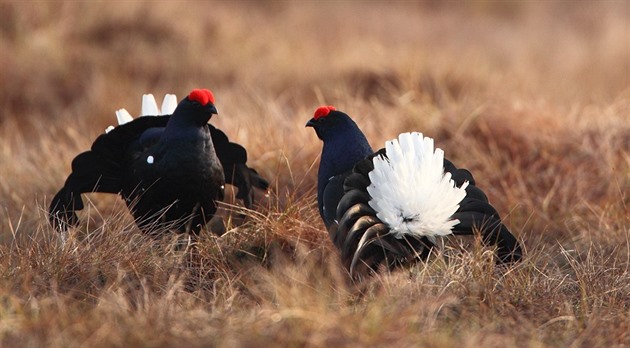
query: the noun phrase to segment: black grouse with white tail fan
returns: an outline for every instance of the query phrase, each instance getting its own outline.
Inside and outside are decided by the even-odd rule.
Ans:
[[[434,140],[419,133],[403,133],[396,139],[387,141],[384,149],[374,152],[362,132],[350,117],[331,106],[321,106],[305,126],[313,127],[323,146],[318,175],[318,187],[317,194],[319,211],[334,244],[341,252],[341,259],[352,275],[365,274],[376,270],[381,266],[391,268],[427,258],[438,237],[450,235],[470,235],[481,232],[483,243],[497,246],[497,262],[506,263],[521,260],[522,252],[519,243],[506,227],[482,190],[478,188],[471,173],[465,169],[459,169],[446,159],[442,150],[434,148]]]
[[[175,95],[166,95],[160,111],[152,95],[143,95],[142,117],[134,118],[124,109],[116,111],[120,126],[109,128],[95,140],[90,150],[79,154],[72,162],[72,172],[61,189],[52,199],[49,210],[50,223],[57,229],[63,231],[69,227],[78,224],[77,210],[84,209],[81,193],[96,192],[121,194],[140,228],[147,233],[156,233],[166,229],[197,234],[217,211],[217,201],[224,199],[224,183],[230,183],[238,188],[237,198],[243,199],[246,207],[250,207],[253,200],[253,186],[267,191],[269,183],[246,165],[247,151],[240,145],[230,142],[225,134],[208,123],[212,115],[217,113],[212,92],[205,89],[195,89],[178,104]]]

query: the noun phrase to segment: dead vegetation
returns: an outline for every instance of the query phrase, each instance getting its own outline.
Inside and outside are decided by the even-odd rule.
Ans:
[[[146,2],[0,2],[0,266],[0,341],[2,346],[356,346],[563,346],[630,346],[630,122],[630,49],[628,45],[630,6],[625,1],[585,2],[497,2],[343,3],[262,2],[252,3]],[[469,168],[527,251],[523,263],[506,269],[493,267],[492,253],[473,240],[464,241],[467,251],[454,243],[424,264],[358,283],[350,281],[318,217],[314,191],[320,143],[303,125],[319,104],[332,104],[354,116],[376,149],[402,131],[418,130],[432,137],[458,166]],[[157,241],[139,234],[120,199],[91,193],[80,226],[63,246],[44,216],[48,201],[68,174],[70,161],[114,120],[114,110],[123,107],[138,113],[141,93],[177,93],[180,97],[196,86],[214,90],[220,115],[211,121],[249,149],[251,165],[273,180],[274,191],[241,221],[241,208],[226,204],[226,235],[203,233],[193,248],[180,236]]]

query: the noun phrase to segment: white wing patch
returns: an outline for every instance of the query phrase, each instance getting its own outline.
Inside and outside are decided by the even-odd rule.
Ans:
[[[460,220],[450,218],[458,209],[460,203],[466,195],[467,181],[460,188],[456,187],[450,173],[444,173],[444,152],[438,148],[434,150],[433,138],[425,137],[421,133],[400,133],[399,138],[386,142],[387,158],[380,156],[373,158],[374,170],[368,174],[372,184],[366,189],[372,198],[368,203],[377,213],[377,217],[389,226],[395,237],[400,238],[407,234],[432,238],[450,234],[452,229]]]

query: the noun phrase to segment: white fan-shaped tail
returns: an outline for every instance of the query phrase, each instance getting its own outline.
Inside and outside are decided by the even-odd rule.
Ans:
[[[166,115],[173,114],[173,113],[177,106],[177,99],[176,95],[172,94],[166,94],[163,100],[162,106],[161,107],[161,111],[160,115]]]
[[[141,116],[152,116],[159,115],[160,113],[155,99],[153,95],[151,94],[144,94],[142,100]]]
[[[132,121],[134,119],[131,115],[126,109],[122,108],[123,109],[116,110],[115,114],[116,113],[118,124],[121,125],[125,124]]]
[[[407,234],[432,238],[449,234],[459,220],[450,218],[458,209],[460,203],[466,195],[467,182],[460,187],[456,187],[450,173],[444,173],[444,152],[439,148],[434,150],[433,138],[425,137],[420,133],[401,133],[399,138],[386,142],[387,158],[380,156],[373,158],[374,170],[369,173],[371,184],[367,189],[372,198],[368,204],[377,212],[377,217],[390,227],[392,233],[399,239]]]

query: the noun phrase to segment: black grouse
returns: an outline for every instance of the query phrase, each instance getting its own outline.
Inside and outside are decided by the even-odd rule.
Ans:
[[[459,169],[445,158],[442,149],[434,149],[433,139],[424,136],[420,133],[403,133],[396,139],[386,142],[386,147],[374,153],[363,133],[349,116],[331,106],[323,106],[318,108],[305,126],[313,127],[323,146],[318,175],[317,199],[320,214],[335,246],[340,250],[342,261],[353,276],[376,271],[381,265],[390,268],[427,258],[436,241],[436,237],[448,235],[467,235],[481,233],[486,244],[497,246],[497,262],[507,263],[520,260],[522,253],[519,243],[502,222],[496,210],[492,207],[483,191],[477,187],[472,175],[467,169]]]
[[[52,199],[49,210],[50,223],[57,229],[62,231],[79,223],[75,211],[83,209],[82,193],[99,192],[118,194],[122,196],[134,217],[137,224],[143,231],[153,234],[167,229],[197,234],[217,211],[217,201],[224,199],[224,183],[230,183],[238,188],[237,198],[243,199],[246,207],[250,207],[253,200],[253,186],[267,191],[269,183],[246,165],[247,153],[241,145],[230,142],[225,134],[208,123],[212,115],[217,113],[212,92],[206,89],[195,89],[177,105],[175,95],[166,95],[161,113],[152,95],[143,95],[142,117],[133,119],[125,109],[116,111],[120,126],[109,128],[95,140],[90,150],[77,155],[72,162],[72,172],[61,189]]]

